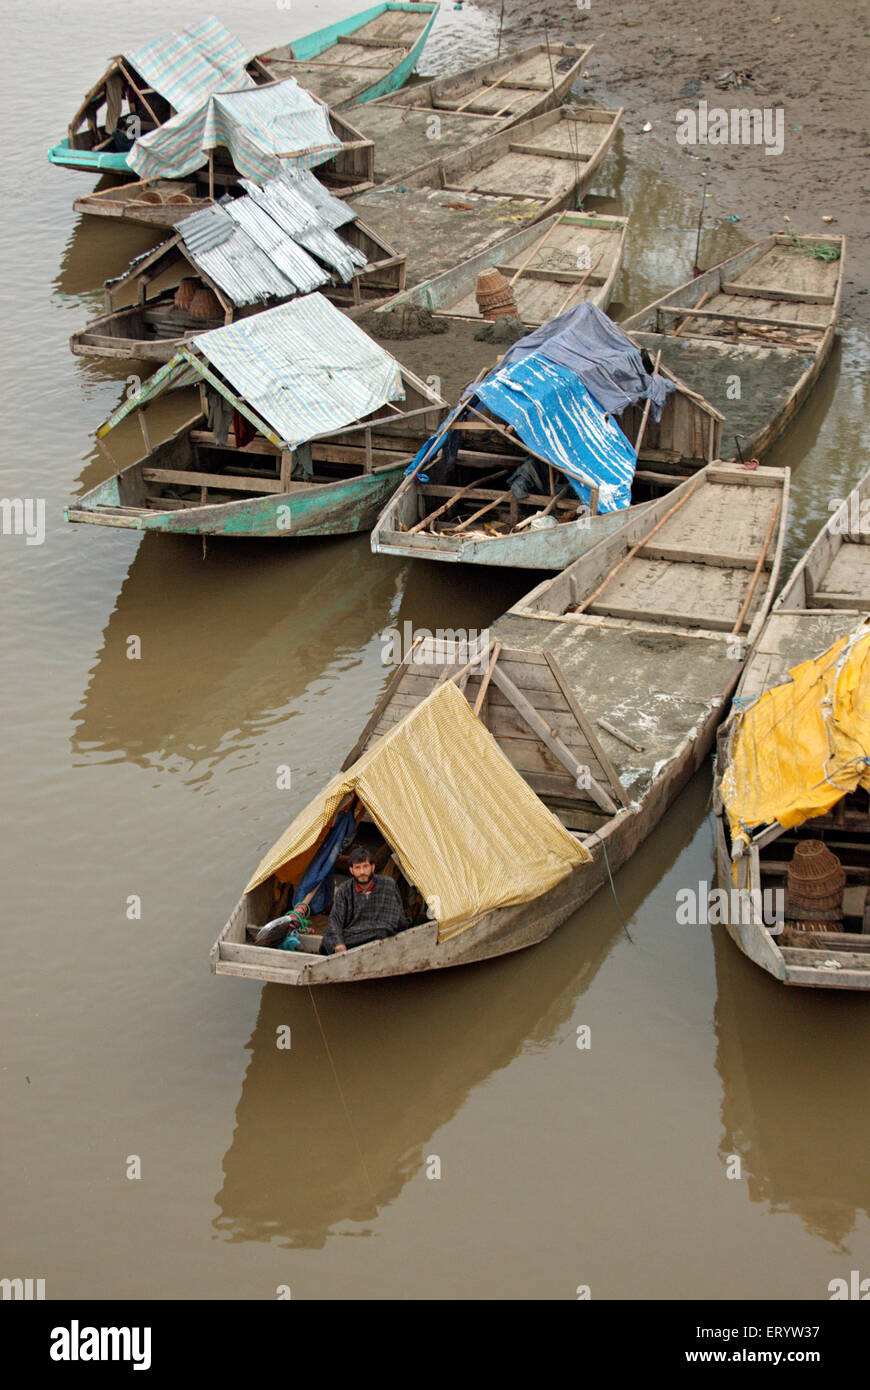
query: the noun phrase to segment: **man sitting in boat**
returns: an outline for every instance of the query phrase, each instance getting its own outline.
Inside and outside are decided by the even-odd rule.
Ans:
[[[409,926],[395,880],[383,875],[376,875],[369,851],[362,847],[351,850],[348,867],[351,878],[337,886],[327,928],[323,935],[321,954],[341,953],[367,942],[392,936]]]

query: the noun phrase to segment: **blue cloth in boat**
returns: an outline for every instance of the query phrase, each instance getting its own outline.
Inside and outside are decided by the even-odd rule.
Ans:
[[[332,867],[344,844],[353,834],[356,828],[356,821],[352,810],[347,810],[337,817],[334,825],[307,868],[294,892],[293,902],[298,903],[314,888],[319,885],[318,890],[310,905],[312,915],[329,910],[333,899],[333,880]]]
[[[599,512],[611,512],[630,506],[636,454],[614,420],[597,402],[574,371],[539,354],[528,354],[497,370],[475,387],[475,395],[495,416],[509,424],[530,450],[544,458],[565,474],[577,496],[588,505],[593,487],[599,489]]]

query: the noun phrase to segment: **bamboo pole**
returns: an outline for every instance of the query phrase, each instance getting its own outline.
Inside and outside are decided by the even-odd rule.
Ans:
[[[581,614],[585,612],[611,582],[623,567],[643,548],[671,517],[675,512],[679,510],[692,495],[703,478],[700,473],[694,480],[684,496],[667,511],[665,515],[639,542],[634,545],[604,580],[582,604],[575,607],[572,611]]]
[[[572,298],[579,294],[588,280],[600,264],[604,257],[604,252],[602,252],[595,264],[590,267],[582,278],[570,291],[557,310],[553,317],[557,317],[565,311]]]
[[[714,291],[709,291],[704,293],[692,307],[695,310],[701,308],[713,297]],[[679,336],[692,320],[686,316],[675,329],[672,336]]]
[[[486,483],[500,477],[509,471],[509,467],[505,467],[492,473],[476,479],[461,488],[441,506],[434,512],[410,528],[407,533],[409,535],[423,529],[452,507],[454,503],[467,493],[481,487]]]
[[[646,401],[636,440],[634,446],[635,453],[639,456],[641,446],[646,430],[652,404],[652,398],[650,395]],[[661,361],[662,352],[659,348],[654,365],[652,376],[657,375]],[[694,425],[694,416],[692,416],[692,422]]]
[[[780,509],[780,503],[777,502],[772,515],[762,550],[755,569],[749,589],[736,622],[730,634],[732,636],[738,635],[742,627],[764,564]]]
[[[536,254],[541,249],[552,234],[561,223],[567,214],[568,209],[565,209],[556,219],[544,235],[534,246],[531,251],[523,262],[510,281],[508,286],[512,287],[527,268]]]
[[[497,640],[494,645],[489,665],[481,683],[473,709],[474,716],[480,717],[494,668],[502,649],[502,644]]]

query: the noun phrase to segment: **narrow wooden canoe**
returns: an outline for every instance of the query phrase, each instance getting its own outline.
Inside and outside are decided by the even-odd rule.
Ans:
[[[838,236],[796,236],[777,233],[703,273],[622,322],[620,326],[653,355],[661,348],[663,363],[688,384],[724,410],[724,451],[730,457],[762,457],[793,420],[814,385],[830,353],[842,298],[845,262],[845,238]],[[832,259],[816,259],[826,248],[832,248]]]
[[[459,262],[489,248],[516,231],[566,208],[575,208],[591,186],[616,134],[623,112],[561,107],[484,139],[467,149],[433,160],[406,177],[355,196],[350,205],[389,242],[402,246],[408,255],[408,283],[413,287],[455,266]]]
[[[599,513],[594,495],[588,507],[579,501],[562,473],[549,469],[550,491],[517,500],[506,486],[507,477],[529,457],[529,449],[512,427],[473,407],[460,414],[455,425],[460,445],[455,462],[443,476],[424,482],[415,474],[408,475],[387,503],[371,534],[373,552],[428,560],[560,571],[626,524],[647,506],[718,456],[722,416],[678,381],[657,423],[638,406],[629,407],[618,422],[627,438],[642,445],[632,487],[632,505],[621,510]]]
[[[580,48],[570,44],[538,44],[447,77],[416,83],[354,110],[354,122],[363,134],[375,142],[375,181],[379,183],[404,177],[429,162],[440,149],[453,153],[524,120],[558,108],[580,76],[592,52],[592,45]]]
[[[421,643],[422,661],[412,646],[343,766],[347,771],[445,679],[454,679],[513,767],[591,856],[538,898],[490,911],[440,937],[436,894],[430,894],[430,914],[399,935],[330,956],[316,955],[317,933],[305,951],[287,952],[253,945],[247,931],[271,920],[279,885],[266,877],[238,902],[210,953],[213,972],[297,985],[342,982],[442,968],[498,956],[542,941],[598,890],[645,839],[710,751],[720,718],[739,677],[746,652],[764,623],[776,585],[786,526],[788,471],[712,464],[551,580],[538,586],[494,626],[467,662],[468,644]],[[370,823],[364,832],[379,854],[402,853]]]
[[[721,780],[729,764],[730,724],[720,731],[715,796],[718,877],[721,887],[749,890],[748,898],[727,903],[723,916],[729,935],[749,958],[783,984],[838,989],[870,989],[870,932],[864,924],[870,817],[870,800],[861,789],[844,797],[830,812],[786,831],[778,822],[754,829],[748,847],[733,860],[728,818],[721,800]],[[766,691],[789,681],[791,669],[821,655],[841,639],[859,628],[870,613],[870,478],[868,473],[832,515],[795,567],[751,653],[736,694],[735,707],[747,709]],[[843,931],[804,932],[786,929],[765,910],[765,895],[785,888],[787,868],[798,842],[807,839],[823,840],[836,852],[846,871]]]
[[[481,323],[481,316],[474,293],[480,271],[494,266],[511,282],[520,320],[531,329],[584,301],[607,310],[623,257],[629,219],[615,215],[569,210],[526,228],[498,243],[494,248],[470,257],[442,274],[395,297],[383,312],[411,305],[429,309],[437,316]]]
[[[104,291],[106,311],[70,337],[71,352],[80,356],[168,362],[184,342],[203,331],[264,310],[284,301],[280,296],[237,306],[228,292],[207,273],[178,232],[153,250],[137,258],[122,275],[106,283]],[[320,291],[340,308],[372,308],[395,295],[404,283],[405,257],[386,245],[373,230],[356,219],[340,227],[341,239],[365,254],[368,262],[355,273],[350,283],[325,284]],[[193,277],[213,291],[222,308],[213,323],[194,320],[174,303],[175,288],[183,276]],[[158,280],[161,288],[149,295],[149,287]],[[133,294],[134,302],[116,307]]]
[[[84,215],[111,217],[127,222],[159,228],[173,227],[192,213],[211,206],[214,201],[210,193],[208,169],[203,169],[186,179],[157,178],[120,182],[78,197],[73,202],[74,210]],[[373,142],[365,138],[342,116],[330,111],[330,121],[335,134],[342,142],[342,150],[332,159],[316,168],[317,179],[335,196],[345,198],[370,187],[373,183],[374,161]],[[216,160],[213,173],[216,196],[241,193],[239,174],[227,159]]]
[[[281,79],[291,76],[336,109],[372,100],[398,89],[414,71],[439,8],[433,0],[391,0],[373,6],[288,44],[274,47],[258,56],[252,69],[271,79]]]

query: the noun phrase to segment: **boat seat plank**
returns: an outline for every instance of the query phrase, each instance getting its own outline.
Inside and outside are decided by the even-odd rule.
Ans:
[[[349,37],[376,40],[386,39],[405,47],[413,45],[419,37],[429,17],[427,12],[416,13],[412,10],[386,11],[355,30]]]
[[[282,493],[287,490],[280,480],[272,480],[255,477],[177,469],[156,468],[142,467],[142,477],[145,482],[157,482],[257,493]]]
[[[731,630],[739,614],[751,581],[750,570],[705,565],[701,563],[679,563],[644,559],[637,555],[619,572],[588,611],[592,613],[630,619],[634,618],[683,626],[699,626],[727,632]],[[763,595],[764,585],[758,585],[746,621],[751,621],[752,609]]]
[[[463,175],[454,175],[445,186],[452,191],[472,191],[489,196],[514,198],[519,197],[533,197],[548,200],[566,194],[576,182],[576,169],[570,161],[544,156],[530,156],[506,154],[482,170],[471,171]]]

